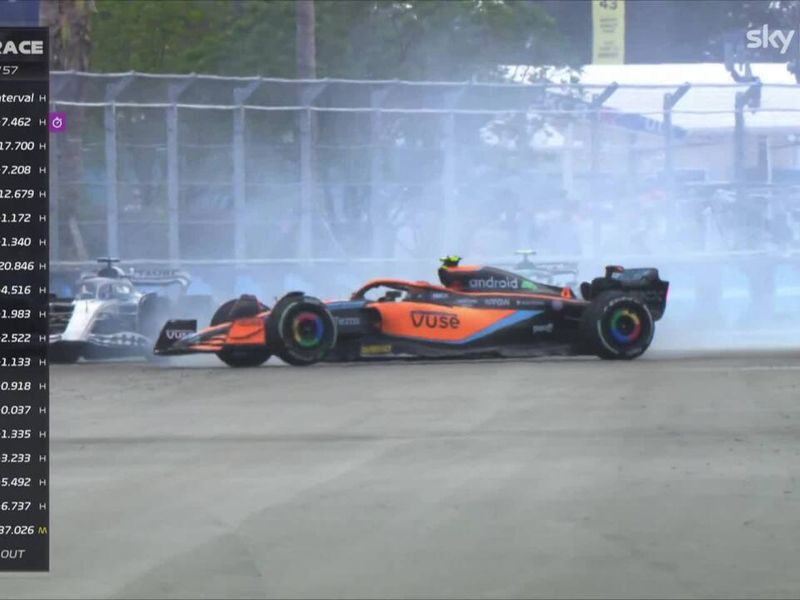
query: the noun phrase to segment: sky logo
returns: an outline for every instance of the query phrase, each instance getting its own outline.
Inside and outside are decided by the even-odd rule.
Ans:
[[[778,50],[781,55],[786,54],[797,32],[794,30],[770,29],[766,23],[761,28],[755,29],[751,29],[746,32],[747,44],[747,49],[773,49]]]

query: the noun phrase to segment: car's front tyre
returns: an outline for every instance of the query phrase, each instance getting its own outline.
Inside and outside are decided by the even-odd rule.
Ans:
[[[243,295],[236,299],[229,300],[219,307],[212,317],[210,325],[214,326],[244,318],[254,317],[269,309],[254,296],[250,295]],[[237,368],[258,367],[269,359],[270,353],[267,347],[262,347],[230,347],[217,352],[218,358],[229,366]]]

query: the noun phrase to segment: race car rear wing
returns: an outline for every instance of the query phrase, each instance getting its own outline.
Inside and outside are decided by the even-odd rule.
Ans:
[[[181,286],[184,290],[188,288],[191,283],[191,277],[186,271],[175,269],[169,270],[155,269],[145,270],[132,268],[125,274],[134,286],[167,286],[177,284]]]
[[[581,294],[585,300],[590,300],[603,292],[617,290],[631,293],[640,297],[650,310],[654,319],[658,320],[663,316],[666,306],[669,287],[669,282],[661,279],[657,268],[642,268],[626,269],[622,266],[612,265],[606,267],[605,276],[593,279],[591,283],[585,282],[580,285]]]
[[[98,259],[98,263],[104,265],[98,272],[82,272],[78,281],[96,277],[105,277],[113,279],[126,278],[135,286],[165,287],[177,284],[185,291],[192,282],[189,273],[181,269],[139,268],[130,267],[126,270],[114,265],[120,262],[118,258],[103,257]]]

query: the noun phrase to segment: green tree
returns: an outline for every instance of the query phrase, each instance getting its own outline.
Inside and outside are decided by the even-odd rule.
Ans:
[[[88,69],[91,47],[90,24],[95,6],[93,0],[76,0],[72,2],[58,2],[54,0],[46,0],[40,4],[40,20],[42,24],[49,27],[51,68],[58,70],[73,70],[84,71]],[[62,237],[65,241],[61,258],[86,260],[88,257],[83,238],[78,226],[77,219],[81,198],[85,191],[79,183],[74,181],[62,185],[58,201],[62,219],[67,225],[67,235]],[[74,107],[70,112],[69,120],[71,133],[63,137],[58,155],[62,172],[75,174],[74,180],[79,180],[83,170],[82,154],[81,150],[84,136],[85,112],[83,107]],[[77,94],[81,96],[84,82],[79,80]]]
[[[290,2],[223,2],[204,0],[142,0],[135,2],[123,0],[99,0],[93,20],[93,42],[91,68],[98,71],[187,72],[241,74],[262,74],[265,64],[282,76],[291,74],[295,62],[291,54],[294,47],[293,9]]]
[[[560,64],[571,61],[565,41],[558,32],[555,21],[536,3],[491,1],[342,2],[323,0],[317,2],[318,26],[318,59],[320,71],[335,76],[378,78],[434,79],[451,80],[492,75],[498,64]]]
[[[564,64],[575,59],[553,20],[538,3],[500,0],[392,1],[320,0],[316,1],[317,73],[321,77],[408,78],[460,79],[491,76],[498,64]],[[187,72],[292,77],[295,73],[295,3],[279,1],[138,0],[97,0],[97,12],[93,15],[91,69],[101,71]]]

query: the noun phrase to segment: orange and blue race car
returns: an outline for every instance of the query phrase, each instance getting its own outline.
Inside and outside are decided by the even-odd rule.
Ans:
[[[604,276],[580,284],[580,299],[572,289],[536,282],[508,270],[493,267],[459,266],[460,257],[445,257],[438,272],[440,284],[394,279],[379,279],[367,282],[347,300],[324,302],[298,291],[284,295],[271,309],[249,294],[226,302],[215,313],[208,328],[198,330],[195,320],[169,320],[161,331],[153,352],[158,355],[213,353],[231,367],[261,366],[272,354],[292,365],[303,366],[322,361],[348,361],[398,357],[460,357],[570,355],[595,355],[605,359],[633,359],[645,353],[653,338],[656,322],[665,312],[669,285],[654,268],[625,269],[619,266],[608,266]]]

